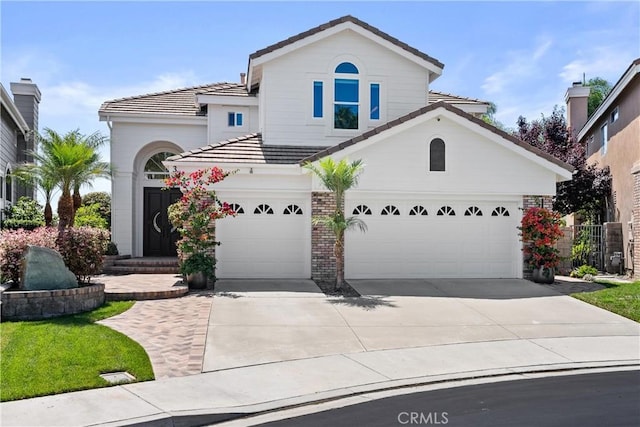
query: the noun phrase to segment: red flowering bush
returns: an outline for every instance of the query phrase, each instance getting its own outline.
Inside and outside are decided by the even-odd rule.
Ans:
[[[80,283],[88,283],[91,275],[98,274],[102,268],[102,255],[110,239],[108,231],[86,227],[68,228],[60,237],[57,229],[49,227],[40,227],[30,232],[23,229],[15,230],[4,230],[0,232],[0,270],[3,280],[12,280],[15,284],[19,283],[21,264],[24,252],[28,245],[41,246],[56,250],[61,254],[67,267],[75,274]]]
[[[562,223],[560,214],[544,208],[533,207],[526,210],[521,222],[520,230],[521,230],[522,240],[525,244],[524,251],[529,265],[533,268],[547,267],[548,268],[554,268],[558,266],[560,261],[559,251],[554,246],[563,233],[560,228]]]
[[[226,202],[221,202],[217,197],[215,191],[210,189],[211,185],[221,181],[234,172],[226,172],[217,167],[213,167],[187,174],[183,171],[176,171],[164,181],[167,188],[179,187],[183,194],[182,198],[169,207],[169,218],[171,222],[177,229],[181,236],[177,244],[178,255],[181,260],[181,270],[185,275],[201,271],[212,277],[215,263],[214,257],[209,257],[209,263],[202,263],[203,254],[211,253],[213,247],[219,244],[214,238],[215,220],[236,214]],[[201,259],[198,263],[188,261],[191,255],[200,254],[194,259]]]
[[[8,280],[12,280],[15,284],[19,283],[21,265],[23,254],[28,245],[39,246],[57,250],[56,239],[58,235],[57,229],[44,227],[40,227],[32,231],[28,231],[23,229],[13,230],[8,229],[0,231],[0,273],[4,281]]]
[[[90,227],[72,227],[65,230],[58,240],[58,245],[57,249],[63,257],[65,264],[76,276],[80,283],[89,283],[91,276],[101,273],[103,261],[103,255],[110,240],[110,235],[108,230]]]

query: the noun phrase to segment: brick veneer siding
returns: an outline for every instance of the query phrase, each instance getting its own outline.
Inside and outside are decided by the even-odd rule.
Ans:
[[[335,238],[333,233],[326,226],[320,225],[313,225],[311,239],[311,274],[313,280],[321,282],[335,282],[336,274],[336,262],[334,254],[334,246]],[[313,192],[311,198],[312,217],[318,217],[333,214],[335,207],[334,195],[329,192]]]
[[[532,207],[542,207],[548,209],[552,209],[552,204],[553,200],[551,196],[524,195],[523,198],[523,209],[522,214],[524,214],[524,211]],[[523,255],[523,278],[528,279],[532,279],[533,269],[527,265],[527,260]],[[523,249],[524,247],[524,241],[523,243]]]
[[[640,163],[633,168],[632,173],[634,178],[633,185],[633,229],[633,268],[634,278],[640,279]],[[627,264],[631,266],[631,263]]]

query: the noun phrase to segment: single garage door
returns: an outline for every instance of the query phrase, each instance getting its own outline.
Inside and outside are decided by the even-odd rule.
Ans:
[[[216,248],[217,267],[216,275],[220,278],[310,278],[310,237],[311,233],[310,200],[309,196],[273,195],[257,198],[235,198],[220,194],[221,199],[233,205],[235,210],[240,213],[235,217],[222,218],[216,225],[217,240],[222,244]]]
[[[345,277],[350,278],[509,278],[518,277],[521,270],[521,254],[518,233],[519,217],[518,202],[511,201],[422,200],[418,198],[414,200],[372,199],[354,197],[346,202],[347,213],[356,214],[365,221],[368,227],[368,232],[350,231],[346,234],[345,253]]]

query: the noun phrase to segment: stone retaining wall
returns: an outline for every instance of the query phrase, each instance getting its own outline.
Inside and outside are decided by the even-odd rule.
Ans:
[[[102,305],[105,301],[104,284],[93,284],[93,285],[72,289],[44,291],[4,291],[1,295],[1,314],[2,320],[34,320],[55,317],[89,311]]]

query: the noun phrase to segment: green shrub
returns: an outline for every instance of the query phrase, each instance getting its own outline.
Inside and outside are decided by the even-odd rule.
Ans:
[[[2,224],[3,228],[15,230],[20,229],[31,230],[45,225],[45,223],[43,207],[37,203],[37,201],[27,197],[21,197],[14,205],[9,208],[5,209],[6,218]]]
[[[105,220],[107,224],[106,228],[110,229],[111,223],[111,195],[107,192],[91,192],[82,197],[82,204],[88,206],[96,204],[98,205],[98,214]]]
[[[103,229],[108,229],[109,227],[107,221],[101,216],[100,211],[100,204],[93,204],[91,205],[84,205],[80,206],[76,212],[75,217],[74,226],[79,227],[85,226]]]
[[[2,230],[0,233],[0,269],[2,276],[5,280],[12,280],[15,284],[19,283],[20,275],[20,270],[23,254],[28,245],[32,245],[50,248],[56,250],[57,248],[56,241],[57,229],[41,227],[32,231],[28,231],[23,229],[15,230]]]
[[[119,252],[116,243],[112,242],[108,242],[106,249],[104,254],[110,256],[114,256],[119,255]]]
[[[578,268],[573,270],[570,275],[571,277],[582,278],[586,275],[588,275],[593,276],[598,274],[598,270],[594,267],[584,264],[586,265],[582,265]]]

